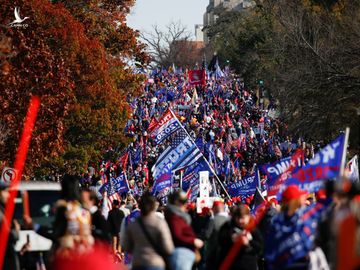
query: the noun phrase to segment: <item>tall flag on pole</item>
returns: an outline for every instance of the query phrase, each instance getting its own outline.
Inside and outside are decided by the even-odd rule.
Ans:
[[[173,134],[180,129],[181,129],[181,126],[179,122],[174,116],[170,110],[171,109],[168,109],[165,114],[161,117],[159,121],[151,126],[150,135],[154,140],[156,144],[160,144],[161,143],[166,139],[170,137]]]
[[[216,61],[215,68],[215,78],[217,79],[225,77],[225,75],[223,71],[221,69],[218,62],[218,58]]]
[[[359,172],[358,161],[358,157],[356,154],[347,164],[347,165],[345,169],[346,176],[351,180],[354,181],[359,181]]]
[[[163,189],[171,186],[171,172],[177,168],[182,167],[188,166],[197,161],[202,155],[195,143],[194,144],[188,135],[182,130],[174,135],[170,144],[158,158],[151,170],[153,177],[155,181],[153,193],[159,192],[159,184],[161,189]]]
[[[301,189],[306,190],[311,193],[316,192],[324,186],[324,180],[329,179],[337,178],[341,176],[341,170],[343,159],[343,157],[346,153],[346,135],[342,134],[322,149],[304,166],[293,171],[290,178],[286,181],[286,185],[290,185],[293,184],[298,185]]]
[[[299,168],[302,156],[303,156],[303,150],[298,149],[290,158],[283,159],[276,163],[269,165],[265,165],[259,166],[263,172],[267,175],[267,183],[266,181],[267,189],[267,196],[271,197],[272,196],[278,196],[285,187],[285,182],[286,184],[287,179],[291,177],[291,173],[298,168]]]

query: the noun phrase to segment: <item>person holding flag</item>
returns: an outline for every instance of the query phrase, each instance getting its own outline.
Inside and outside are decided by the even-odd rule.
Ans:
[[[251,221],[250,209],[247,205],[241,204],[232,208],[230,212],[231,216],[231,220],[225,223],[221,228],[218,235],[217,266],[220,266],[222,262],[235,242],[241,239],[243,245],[239,251],[230,268],[230,270],[258,270],[258,262],[262,253],[263,247],[263,240],[261,235],[257,228],[251,231],[248,229],[252,222]]]
[[[297,185],[290,185],[283,191],[281,198],[282,203],[281,212],[273,218],[269,231],[266,237],[265,254],[267,269],[292,270],[308,269],[310,261],[308,254],[315,248],[314,241],[314,236],[317,226],[317,220],[329,204],[328,201],[320,202],[305,208],[308,191],[301,190]]]

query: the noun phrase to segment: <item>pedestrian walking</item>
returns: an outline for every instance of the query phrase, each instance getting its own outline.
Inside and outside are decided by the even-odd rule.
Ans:
[[[170,256],[174,250],[174,246],[169,227],[165,220],[161,218],[156,214],[157,206],[156,198],[147,193],[145,193],[140,200],[139,205],[141,212],[141,216],[137,218],[137,220],[129,224],[125,235],[124,244],[125,250],[132,254],[132,270],[165,270],[166,266],[169,262]]]
[[[170,228],[173,241],[174,241],[175,249],[171,258],[171,262],[173,269],[180,270],[191,270],[195,261],[196,257],[195,250],[203,247],[204,243],[201,239],[196,238],[196,236],[191,226],[191,218],[187,212],[186,202],[187,204],[187,197],[185,192],[181,191],[177,191],[169,195],[167,208],[165,212],[165,218],[168,223]]]

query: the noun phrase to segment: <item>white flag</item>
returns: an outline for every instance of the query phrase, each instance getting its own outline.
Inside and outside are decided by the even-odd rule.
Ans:
[[[350,180],[355,181],[359,181],[359,174],[358,161],[358,157],[356,154],[347,164],[345,172],[346,172],[346,175]]]

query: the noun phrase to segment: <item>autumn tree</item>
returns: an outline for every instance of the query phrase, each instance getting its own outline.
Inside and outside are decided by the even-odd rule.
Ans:
[[[209,32],[213,34],[212,45],[216,47],[220,58],[232,59],[230,63],[245,79],[248,86],[255,86],[261,78],[265,83],[265,88],[278,101],[282,116],[289,124],[290,131],[296,134],[304,136],[308,139],[330,139],[347,125],[352,127],[352,144],[356,145],[360,134],[357,134],[356,108],[360,105],[360,98],[358,94],[360,84],[359,61],[360,46],[358,42],[360,25],[360,1],[340,1],[294,0],[290,1],[282,0],[259,0],[254,8],[229,15],[225,13],[219,17],[218,22]]]
[[[154,63],[158,66],[168,67],[174,64],[177,66],[193,66],[197,63],[201,63],[203,51],[203,46],[202,42],[191,41],[191,35],[187,28],[179,22],[170,22],[163,31],[158,25],[154,25],[152,31],[141,34],[142,39],[147,43],[149,47],[148,49]]]
[[[1,158],[10,164],[13,160],[27,106],[31,95],[39,95],[41,99],[41,107],[31,143],[27,166],[27,174],[44,174],[54,170],[79,172],[91,159],[96,160],[101,157],[101,152],[110,145],[124,143],[123,128],[129,111],[124,99],[126,91],[136,91],[142,79],[134,75],[127,69],[123,58],[134,59],[140,63],[146,62],[147,58],[143,51],[143,46],[136,41],[136,33],[126,26],[125,17],[119,17],[119,22],[124,26],[113,44],[108,32],[96,34],[96,28],[104,29],[104,25],[98,26],[102,21],[82,21],[78,14],[63,3],[54,3],[44,0],[20,1],[5,4],[0,7],[0,13],[6,27],[0,28],[0,36],[6,38],[11,44],[11,56],[6,59],[7,68],[1,70],[0,87],[1,91],[0,100],[2,104],[0,111],[6,129],[10,131],[10,135],[5,141],[5,147],[1,148]],[[27,29],[7,26],[13,19],[14,6],[20,7],[21,15],[30,17]],[[121,1],[128,9],[134,1]],[[88,30],[87,22],[93,24],[93,33]],[[128,48],[124,45],[126,39],[131,43]],[[116,44],[122,38],[124,44]],[[80,2],[73,1],[74,7]],[[111,32],[111,24],[106,29]],[[115,33],[117,28],[112,24]]]

